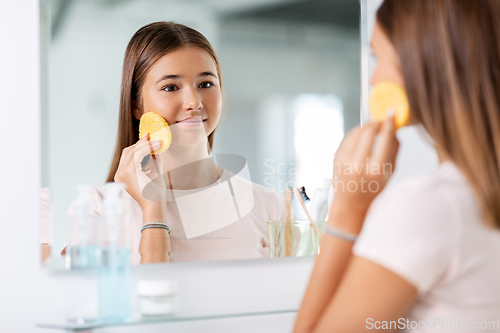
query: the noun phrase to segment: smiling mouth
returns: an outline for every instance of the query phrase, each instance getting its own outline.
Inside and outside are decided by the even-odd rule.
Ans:
[[[204,122],[208,119],[203,119],[200,117],[192,117],[194,118],[190,118],[180,121],[175,122],[180,126],[186,128],[193,128],[202,127],[204,126]]]
[[[195,118],[189,118],[181,121],[177,121],[177,123],[197,123],[204,122],[208,119],[202,119],[198,117],[193,117]]]

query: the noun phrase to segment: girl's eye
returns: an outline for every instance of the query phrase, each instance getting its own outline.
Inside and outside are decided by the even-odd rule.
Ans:
[[[204,81],[206,82],[202,82],[199,86],[201,88],[209,88],[213,86],[213,83],[209,81]]]
[[[172,92],[177,90],[179,89],[176,85],[170,84],[172,85],[168,85],[162,89],[168,92]]]

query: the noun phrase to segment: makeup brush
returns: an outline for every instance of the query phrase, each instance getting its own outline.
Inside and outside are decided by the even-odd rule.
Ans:
[[[287,187],[284,193],[285,205],[285,217],[286,223],[290,223],[291,221],[291,203],[293,196],[291,188]]]

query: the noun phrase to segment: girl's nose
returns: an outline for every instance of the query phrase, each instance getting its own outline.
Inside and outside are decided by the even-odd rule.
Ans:
[[[185,93],[184,102],[184,110],[189,111],[198,111],[202,109],[203,105],[202,106],[201,96],[193,89],[187,89]]]

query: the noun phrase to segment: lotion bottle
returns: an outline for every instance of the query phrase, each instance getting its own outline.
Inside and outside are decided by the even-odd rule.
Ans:
[[[105,185],[105,197],[103,201],[103,213],[105,220],[105,225],[107,242],[104,243],[102,249],[102,263],[99,269],[99,317],[102,322],[127,322],[131,317],[131,283],[130,260],[130,246],[126,236],[128,232],[125,222],[124,209],[119,193],[123,190],[124,186],[118,183],[109,183]]]
[[[78,196],[75,201],[73,213],[69,217],[69,227],[67,253],[65,258],[66,262],[66,268],[70,269],[94,267],[98,265],[99,254],[96,224],[98,217],[92,209],[91,198],[91,185],[77,185]]]

